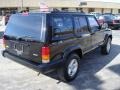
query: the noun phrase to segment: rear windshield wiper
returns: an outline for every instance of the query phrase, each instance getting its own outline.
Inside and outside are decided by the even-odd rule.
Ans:
[[[21,36],[23,37],[18,37],[15,39],[19,40],[32,41],[37,41],[33,39],[36,37],[28,36]]]

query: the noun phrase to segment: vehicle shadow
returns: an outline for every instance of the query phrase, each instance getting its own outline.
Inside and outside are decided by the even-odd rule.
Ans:
[[[109,69],[115,73],[120,76],[120,64],[118,64],[108,67]]]
[[[87,53],[81,61],[79,74],[78,74],[77,78],[73,81],[69,83],[68,84],[74,87],[74,90],[83,90],[87,89],[94,90],[102,90],[99,86],[105,82],[101,80],[95,75],[98,72],[113,60],[120,52],[120,45],[118,45],[112,44],[112,48],[110,54],[108,55],[101,55],[100,52],[100,48],[94,49],[96,50],[89,52],[91,53]],[[53,74],[48,75],[48,76],[58,80],[58,78],[56,74],[54,72],[54,76]],[[117,66],[114,68],[111,69],[116,72],[120,75],[120,71],[115,71],[120,69],[115,69],[120,67],[120,65],[118,65],[118,66]],[[58,82],[57,84],[59,84]]]

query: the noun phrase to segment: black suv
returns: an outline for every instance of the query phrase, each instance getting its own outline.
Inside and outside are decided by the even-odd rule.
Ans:
[[[100,26],[96,19],[93,15],[88,15],[80,13],[70,12],[53,12],[49,13],[36,13],[20,14],[16,14],[11,16],[6,28],[4,35],[3,42],[4,40],[5,49],[2,54],[3,54],[3,56],[15,61],[28,67],[36,70],[45,74],[51,71],[56,70],[57,70],[59,78],[64,81],[72,81],[76,77],[79,70],[79,64],[81,60],[80,60],[84,54],[98,47],[99,45],[101,48],[101,53],[104,54],[109,54],[111,46],[112,37],[112,33],[110,29],[103,27]]]

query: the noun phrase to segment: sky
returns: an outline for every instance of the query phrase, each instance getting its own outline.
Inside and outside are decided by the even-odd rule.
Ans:
[[[85,1],[97,1],[108,2],[113,2],[120,3],[120,0],[83,0]],[[82,1],[82,0],[81,0],[81,1]]]

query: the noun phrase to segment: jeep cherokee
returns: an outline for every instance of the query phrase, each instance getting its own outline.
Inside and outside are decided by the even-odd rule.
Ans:
[[[76,78],[77,74],[78,74],[80,62],[83,55],[88,52],[98,47],[99,45],[101,48],[101,53],[106,55],[109,54],[111,48],[112,34],[111,30],[105,27],[101,27],[96,19],[93,15],[88,15],[80,13],[74,12],[51,12],[47,13],[33,13],[23,14],[21,13],[12,15],[8,23],[5,31],[3,40],[5,48],[5,49],[2,54],[3,56],[15,61],[28,67],[43,73],[45,74],[51,71],[56,70],[57,70],[59,78],[64,81],[71,81]]]

